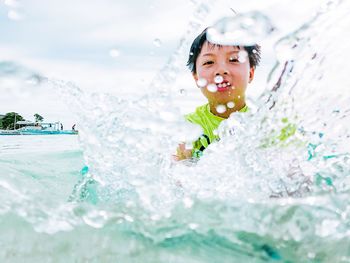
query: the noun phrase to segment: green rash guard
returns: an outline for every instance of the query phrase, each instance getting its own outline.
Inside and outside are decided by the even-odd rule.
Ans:
[[[213,133],[219,126],[221,122],[225,119],[215,115],[211,113],[209,103],[201,106],[197,108],[195,112],[185,115],[186,120],[190,122],[201,126],[203,130],[203,133],[193,144],[192,156],[196,158],[200,157],[205,149],[211,143],[218,140],[220,138]],[[247,105],[238,112],[246,112],[248,109]]]

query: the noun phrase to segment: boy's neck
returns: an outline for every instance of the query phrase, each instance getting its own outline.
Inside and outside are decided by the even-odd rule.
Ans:
[[[220,106],[220,103],[215,103],[209,102],[210,109],[211,113],[217,116],[225,119],[229,118],[230,114],[234,112],[239,111],[246,106],[246,105],[245,101],[240,101],[235,104],[234,108],[230,108],[226,107],[226,111],[223,113],[218,113],[216,109],[219,104]]]

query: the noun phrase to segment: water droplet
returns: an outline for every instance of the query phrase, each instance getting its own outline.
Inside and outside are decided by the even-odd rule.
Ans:
[[[235,103],[233,102],[228,102],[227,105],[227,107],[232,109],[233,107],[234,109]]]
[[[134,222],[133,216],[132,218],[130,215],[124,215],[124,219],[129,222]]]
[[[27,84],[35,86],[40,84],[40,83],[44,81],[44,78],[38,75],[34,74],[35,75],[30,76],[26,81]]]
[[[120,51],[118,49],[114,48],[112,49],[111,49],[109,53],[111,57],[115,57],[113,58],[120,56]]]
[[[193,148],[193,143],[192,142],[188,142],[188,140],[185,144],[185,148],[189,150],[192,150]]]
[[[245,50],[241,50],[240,52],[239,50],[238,57],[238,61],[241,63],[245,63],[248,57],[248,52]]]
[[[151,220],[156,221],[160,220],[161,218],[162,217],[158,214],[155,214],[151,216]]]
[[[333,8],[335,8],[339,3],[339,1],[337,0],[333,0],[329,1],[325,1],[321,6],[320,11],[322,12],[326,12],[332,9]]]
[[[187,91],[185,89],[181,89],[180,88],[179,93],[184,96],[187,95]]]
[[[226,112],[226,106],[224,105],[217,105],[216,107],[216,111],[219,113],[223,113]]]
[[[17,21],[21,20],[23,18],[21,14],[20,15],[17,11],[11,10],[8,12],[8,18],[12,20]]]
[[[153,43],[156,47],[160,47],[162,44],[161,40],[157,38],[155,39],[154,39]]]
[[[199,225],[195,223],[190,223],[188,226],[189,228],[193,230],[197,229]]]
[[[193,201],[193,200],[187,197],[186,196],[183,200],[183,203],[186,208],[191,208],[192,207],[194,202]]]
[[[284,38],[277,42],[275,46],[275,51],[277,59],[281,62],[283,62],[294,59],[296,56],[298,52],[299,41],[293,36],[289,36],[289,37]]]
[[[203,78],[199,78],[201,79],[198,79],[197,83],[198,87],[201,87],[202,88],[206,86],[207,84],[207,80]]]
[[[223,77],[219,75],[215,77],[214,80],[215,83],[222,83],[224,79],[223,78]]]
[[[108,216],[106,212],[104,211],[96,211],[94,210],[90,212],[82,217],[85,223],[95,228],[100,228],[104,226],[108,219]]]
[[[239,14],[234,17],[226,17],[220,20],[207,30],[207,38],[209,42],[222,45],[241,45],[248,46],[257,44],[262,41],[265,37],[273,31],[274,27],[273,27],[269,18],[261,13],[252,11],[247,13]]]
[[[213,92],[213,93],[217,92],[218,88],[216,84],[209,84],[207,87],[208,91]]]

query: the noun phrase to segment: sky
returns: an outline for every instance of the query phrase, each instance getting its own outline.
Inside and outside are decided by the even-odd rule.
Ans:
[[[43,1],[39,0],[0,0],[0,114],[15,111],[31,121],[35,113],[39,113],[48,121],[60,121],[68,128],[76,122],[74,114],[71,113],[70,108],[55,91],[45,85],[41,86],[34,85],[27,77],[36,74],[49,78],[72,81],[85,92],[110,93],[114,96],[131,96],[146,93],[152,88],[150,84],[167,62],[178,46],[182,38],[194,39],[199,32],[222,17],[232,15],[232,8],[239,13],[257,10],[268,16],[277,30],[262,43],[263,56],[261,65],[256,72],[255,80],[247,94],[255,97],[264,89],[266,77],[275,62],[273,47],[275,41],[296,29],[309,20],[325,1],[281,0],[248,0],[244,1],[226,0],[219,0],[209,6],[208,12],[197,31],[188,32],[189,23],[195,21],[195,11],[198,6],[212,1],[181,0],[175,1],[148,0],[142,1],[101,0],[97,1],[75,0],[76,1],[60,0]],[[184,61],[176,80],[175,90],[185,89],[187,96],[179,101],[179,107],[185,112],[191,111],[204,101],[194,84],[190,73],[186,68]],[[9,74],[9,68],[16,71],[16,74]],[[7,72],[3,67],[7,63]]]

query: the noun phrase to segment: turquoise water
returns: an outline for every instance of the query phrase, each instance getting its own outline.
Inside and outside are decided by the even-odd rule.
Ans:
[[[223,199],[212,197],[187,197],[178,193],[176,202],[170,210],[150,211],[136,198],[120,198],[118,202],[109,200],[93,204],[89,202],[66,202],[75,184],[80,178],[79,172],[84,163],[81,149],[76,136],[2,136],[0,142],[1,178],[0,182],[1,192],[0,221],[2,250],[0,256],[6,262],[75,262],[318,262],[349,262],[349,209],[347,192],[315,195],[301,199],[292,199],[288,198],[259,200],[249,199]]]
[[[0,136],[0,217],[1,243],[0,260],[6,262],[289,262],[350,262],[350,207],[349,202],[350,176],[350,118],[347,65],[349,44],[345,33],[350,24],[348,14],[350,7],[347,1],[332,1],[334,4],[324,5],[314,17],[300,28],[281,39],[276,45],[277,62],[266,84],[266,92],[260,97],[249,101],[250,113],[236,114],[222,125],[218,131],[222,140],[207,149],[199,162],[173,163],[171,156],[179,140],[189,142],[198,136],[198,130],[185,123],[169,86],[173,85],[191,39],[185,35],[169,62],[156,77],[146,95],[122,98],[100,93],[89,94],[73,84],[65,81],[48,80],[46,84],[60,93],[59,98],[66,102],[79,120],[79,136]],[[249,21],[264,26],[267,21],[248,13]],[[197,13],[202,20],[211,8],[203,4]],[[279,78],[280,85],[276,92],[269,92]],[[192,24],[189,31],[198,31],[199,24]],[[266,31],[262,30],[256,38],[265,37]]]

